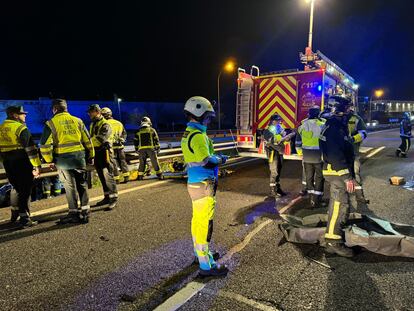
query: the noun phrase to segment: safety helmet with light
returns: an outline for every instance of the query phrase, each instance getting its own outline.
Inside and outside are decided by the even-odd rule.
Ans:
[[[203,97],[199,96],[195,96],[190,98],[186,101],[184,108],[184,113],[188,114],[198,120],[205,119],[203,118],[210,117],[215,117],[215,112],[213,107],[209,100]]]

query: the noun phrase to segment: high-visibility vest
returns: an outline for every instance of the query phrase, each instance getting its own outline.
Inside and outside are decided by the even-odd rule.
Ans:
[[[142,127],[137,131],[136,136],[138,136],[139,142],[138,150],[145,149],[152,149],[156,147],[158,148],[160,146],[155,144],[153,135],[154,135],[155,130],[153,128],[149,127]]]
[[[213,144],[207,134],[202,132],[198,129],[190,127],[187,127],[186,131],[185,131],[181,142],[181,146],[184,158],[184,160],[190,167],[195,166],[203,166],[207,163],[204,163],[205,159],[214,154],[214,149]],[[198,148],[195,144],[201,144],[203,148]],[[194,152],[194,149],[200,150],[204,152]],[[197,136],[197,139],[193,139]]]
[[[34,145],[24,147],[20,140],[20,136],[23,131],[27,129],[26,125],[18,121],[7,119],[0,126],[0,152],[4,153],[19,150],[26,153],[32,165],[32,166],[36,167],[41,165],[37,147],[33,144]]]
[[[114,150],[115,149],[118,149],[123,147],[123,142],[120,141],[121,138],[123,134],[124,128],[123,124],[119,121],[114,119],[109,119],[106,121],[110,124],[112,131],[110,139],[110,141],[113,145]]]
[[[92,143],[95,148],[99,147],[103,144],[97,138],[101,129],[104,124],[109,124],[107,120],[106,119],[102,117],[101,119],[96,122],[92,122],[90,126],[90,132]]]
[[[50,129],[51,129],[53,141],[53,152],[56,154],[62,154],[74,152],[83,151],[84,147],[82,143],[82,132],[84,129],[84,125],[82,121],[78,118],[73,116],[66,112],[62,112],[57,114],[50,120],[46,122]],[[45,146],[41,146],[42,149]]]
[[[299,128],[299,134],[301,135],[302,141],[302,149],[319,150],[319,139],[322,129],[323,125],[325,124],[325,120],[317,119],[307,119],[302,122],[302,124]]]

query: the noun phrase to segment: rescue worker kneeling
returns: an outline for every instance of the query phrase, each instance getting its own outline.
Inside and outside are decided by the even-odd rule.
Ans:
[[[158,154],[160,150],[160,145],[158,135],[156,131],[152,126],[151,121],[149,117],[143,117],[141,121],[141,125],[135,135],[134,139],[134,143],[135,149],[139,155],[138,180],[142,180],[144,175],[147,159],[150,158],[153,167],[157,175],[160,180],[164,179],[158,160]]]
[[[330,184],[330,198],[328,210],[328,220],[325,235],[327,253],[335,253],[341,256],[350,257],[354,255],[353,250],[345,246],[342,227],[348,219],[350,194],[354,192],[356,183],[353,166],[354,160],[354,152],[353,145],[349,138],[348,128],[347,124],[348,120],[347,116],[351,104],[349,99],[339,96],[331,96],[329,102],[333,109],[333,113],[326,122],[321,134],[319,142],[324,164],[323,174],[325,178]]]
[[[225,266],[221,266],[217,263],[214,255],[209,249],[209,243],[212,236],[213,224],[216,202],[215,196],[218,182],[218,165],[226,162],[227,157],[223,155],[215,155],[212,142],[206,134],[207,126],[215,115],[214,109],[209,101],[203,97],[197,96],[191,98],[185,103],[184,112],[188,120],[187,127],[182,139],[181,144],[184,159],[187,164],[188,183],[187,188],[192,201],[193,214],[192,218],[191,229],[195,254],[199,264],[199,274],[202,276],[223,276],[227,274],[228,270]]]
[[[110,142],[111,132],[111,127],[107,120],[102,116],[100,107],[96,104],[92,104],[87,111],[92,121],[90,128],[91,139],[95,150],[95,167],[104,191],[104,199],[96,203],[95,206],[109,205],[104,209],[107,211],[111,210],[117,206],[118,202],[118,196],[116,183],[114,179],[114,170],[112,156],[112,147]]]

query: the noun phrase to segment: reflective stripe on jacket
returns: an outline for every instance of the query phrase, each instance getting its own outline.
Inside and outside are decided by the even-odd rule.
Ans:
[[[38,150],[26,125],[18,121],[7,119],[0,126],[0,151],[2,155],[3,159],[12,160],[15,158],[21,158],[27,156],[34,167],[40,166],[41,164],[38,152]]]
[[[120,149],[124,147],[124,144],[126,140],[127,134],[123,125],[120,121],[119,121],[112,118],[107,120],[111,127],[112,133],[110,138],[111,144],[112,142],[113,149]]]
[[[158,135],[156,131],[156,130],[151,127],[147,126],[144,126],[139,128],[139,129],[136,133],[134,139],[134,145],[136,150],[149,149],[156,149],[160,148],[160,145]]]
[[[305,119],[302,123],[298,130],[302,140],[302,149],[317,150],[319,150],[319,137],[326,120],[318,119]]]
[[[367,130],[366,126],[364,122],[360,116],[354,113],[350,118],[348,122],[348,128],[349,134],[352,138],[353,139],[355,152],[359,152],[359,147],[361,143],[367,136]]]
[[[97,148],[101,146],[103,144],[107,142],[111,143],[110,142],[111,133],[112,133],[110,124],[108,122],[105,118],[101,117],[100,119],[93,120],[90,126],[90,133],[93,147]]]

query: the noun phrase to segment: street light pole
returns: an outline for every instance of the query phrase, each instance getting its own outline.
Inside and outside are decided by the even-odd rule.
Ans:
[[[220,70],[220,71],[217,78],[217,97],[218,115],[218,129],[221,130],[221,116],[220,99],[220,78],[222,74],[222,70]]]
[[[314,10],[314,4],[315,0],[309,0],[311,1],[310,12],[310,16],[309,31],[308,42],[308,46],[310,50],[311,51],[312,51],[312,47],[313,33],[313,28]]]

